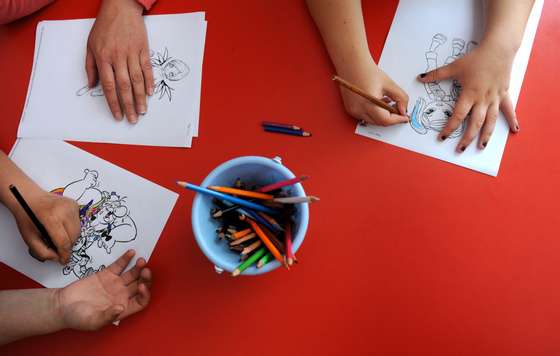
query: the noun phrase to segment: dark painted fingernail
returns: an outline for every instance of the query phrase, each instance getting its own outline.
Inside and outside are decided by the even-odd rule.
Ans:
[[[484,148],[487,146],[487,142],[483,142],[482,145]]]
[[[422,73],[418,76],[421,78],[424,78],[427,74],[426,73]]]
[[[519,131],[519,125],[516,125],[516,131]]]
[[[441,140],[443,141],[448,137],[444,135],[445,136],[441,136]]]
[[[464,152],[466,148],[466,146],[463,146],[460,148],[461,152]]]

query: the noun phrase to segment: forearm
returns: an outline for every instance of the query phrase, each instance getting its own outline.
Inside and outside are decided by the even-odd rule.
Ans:
[[[58,331],[64,329],[64,323],[59,308],[57,289],[29,289],[27,290],[16,290],[0,291],[0,345],[30,336],[46,334]]]
[[[18,189],[24,197],[32,194],[36,194],[41,191],[41,188],[34,182],[9,159],[4,152],[0,151],[0,202],[9,208],[14,214],[22,212],[21,208],[9,190],[9,186],[12,184],[16,185]]]
[[[358,72],[362,70],[364,66],[375,65],[369,51],[360,0],[306,0],[310,12],[323,38],[325,45],[333,63],[338,73],[344,76],[346,72],[354,71]]]
[[[487,13],[486,28],[483,43],[489,43],[511,54],[515,54],[521,43],[525,27],[533,5],[535,0],[518,0],[514,1],[508,0],[487,0]]]

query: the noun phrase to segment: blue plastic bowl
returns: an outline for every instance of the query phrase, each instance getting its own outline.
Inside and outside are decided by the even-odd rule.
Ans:
[[[232,186],[237,177],[247,184],[264,185],[295,177],[293,173],[281,164],[280,158],[271,159],[258,156],[244,156],[227,161],[216,168],[203,180],[201,187],[215,186]],[[195,239],[205,256],[219,269],[231,272],[239,265],[239,254],[228,249],[227,243],[218,239],[215,230],[220,226],[220,222],[210,216],[210,212],[214,205],[211,197],[198,193],[194,197],[192,209],[192,225]],[[304,239],[307,230],[309,218],[309,209],[307,204],[297,204],[294,216],[293,245],[294,253],[298,250]],[[280,266],[279,261],[273,261],[260,268],[252,266],[245,270],[241,275],[253,275],[262,274],[273,270]],[[302,186],[300,183],[284,189],[290,189],[290,196],[306,196]]]

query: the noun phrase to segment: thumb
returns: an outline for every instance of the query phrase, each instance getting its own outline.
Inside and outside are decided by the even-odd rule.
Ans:
[[[125,307],[119,304],[117,304],[109,307],[103,311],[102,320],[103,318],[103,325],[116,321],[120,314],[124,312]]]
[[[454,73],[454,63],[450,63],[450,64],[437,68],[434,70],[424,73],[422,73],[417,77],[420,82],[425,83],[438,81],[448,79],[453,77]]]

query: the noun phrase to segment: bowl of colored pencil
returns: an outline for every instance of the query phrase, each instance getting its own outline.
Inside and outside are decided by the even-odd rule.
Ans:
[[[180,186],[196,192],[192,209],[192,225],[195,238],[201,250],[214,265],[217,272],[227,271],[234,275],[255,275],[269,272],[281,266],[291,269],[297,261],[296,253],[303,241],[307,230],[309,219],[309,204],[319,199],[315,197],[307,196],[301,183],[307,176],[295,176],[289,169],[282,165],[279,157],[272,159],[256,156],[246,156],[233,159],[222,164],[212,171],[204,180],[200,186],[184,182],[177,182]]]

